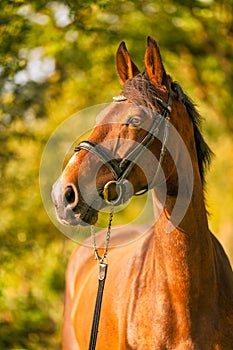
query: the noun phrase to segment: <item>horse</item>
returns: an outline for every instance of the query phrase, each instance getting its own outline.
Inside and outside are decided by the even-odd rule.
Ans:
[[[180,85],[166,73],[157,42],[148,36],[144,62],[146,67],[141,73],[132,60],[124,42],[120,44],[116,56],[117,69],[123,87],[121,92],[100,116],[88,139],[80,144],[53,187],[52,194],[58,218],[61,222],[70,225],[96,225],[99,212],[104,205],[111,203],[115,206],[142,192],[151,191],[156,219],[153,225],[146,228],[134,224],[112,229],[112,240],[126,242],[129,237],[140,237],[129,244],[122,244],[120,248],[110,248],[108,254],[108,270],[103,299],[97,344],[98,350],[195,350],[233,350],[233,275],[229,260],[220,243],[208,228],[208,215],[205,205],[204,193],[205,175],[212,153],[200,131],[200,116],[191,100],[183,91]],[[62,343],[64,350],[85,350],[88,345],[97,286],[95,282],[98,271],[98,265],[93,257],[93,251],[84,245],[79,246],[71,257],[67,269]],[[105,233],[99,233],[104,245]],[[177,215],[173,213],[178,206]],[[142,229],[146,234],[140,235]]]

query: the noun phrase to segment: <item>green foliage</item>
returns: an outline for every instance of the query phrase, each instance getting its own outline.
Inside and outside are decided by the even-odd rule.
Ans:
[[[124,39],[137,65],[142,68],[147,34],[153,36],[159,43],[167,71],[179,82],[187,93],[198,103],[200,112],[206,119],[203,130],[209,143],[216,154],[212,171],[207,179],[207,201],[210,213],[210,226],[222,241],[229,255],[233,258],[232,234],[233,216],[233,182],[232,144],[233,121],[231,112],[233,83],[232,75],[233,69],[233,1],[171,0],[145,1],[106,0],[86,1],[2,0],[0,18],[0,187],[1,221],[0,229],[1,249],[0,260],[1,264],[0,321],[0,349],[60,349],[60,331],[61,325],[65,267],[70,253],[76,245],[64,238],[54,227],[47,216],[40,198],[38,179],[39,164],[44,145],[57,125],[76,111],[88,106],[108,101],[121,90],[115,67],[115,53],[120,42]]]

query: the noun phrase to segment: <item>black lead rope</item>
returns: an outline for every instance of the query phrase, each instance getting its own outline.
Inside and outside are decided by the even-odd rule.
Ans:
[[[111,204],[109,216],[109,220],[105,243],[104,251],[102,256],[99,255],[96,244],[94,227],[92,225],[91,227],[92,241],[95,257],[99,264],[99,269],[98,280],[99,280],[97,293],[92,324],[92,326],[89,344],[88,350],[96,350],[96,345],[100,318],[101,308],[102,304],[103,294],[107,272],[108,265],[107,262],[107,256],[110,238],[112,220],[113,218],[114,208]]]
[[[109,266],[105,263],[101,263],[100,261],[99,266],[99,277],[98,275],[99,280],[98,289],[97,293],[95,306],[93,319],[91,333],[90,339],[89,346],[88,350],[95,350],[96,346],[97,337],[98,333],[98,329],[99,325],[101,308],[103,295],[104,288],[107,272],[107,266]]]

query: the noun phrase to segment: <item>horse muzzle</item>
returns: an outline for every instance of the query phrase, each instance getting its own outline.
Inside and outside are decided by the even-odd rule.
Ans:
[[[55,207],[56,214],[58,221],[63,224],[70,225],[81,225],[83,226],[91,224],[95,224],[98,218],[98,214],[95,209],[82,202],[77,189],[75,185],[71,183],[67,185],[63,188],[61,183],[61,179],[57,179],[59,180],[53,185],[51,196]]]

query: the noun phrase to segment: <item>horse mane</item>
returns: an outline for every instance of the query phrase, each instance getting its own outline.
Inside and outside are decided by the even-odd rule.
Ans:
[[[209,167],[213,153],[205,141],[200,131],[202,119],[195,106],[191,99],[185,94],[179,84],[171,81],[171,87],[172,91],[176,93],[176,98],[181,101],[184,105],[192,121],[194,129],[194,135],[200,175],[203,184],[205,184],[205,177],[206,169]],[[153,83],[148,79],[146,73],[142,72],[126,82],[123,88],[123,95],[136,104],[142,106],[146,107],[153,110],[157,104],[155,96],[163,99],[163,95],[161,90],[157,89]]]

